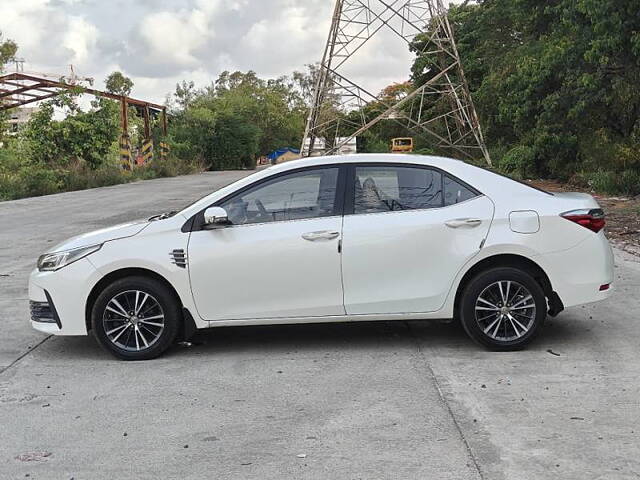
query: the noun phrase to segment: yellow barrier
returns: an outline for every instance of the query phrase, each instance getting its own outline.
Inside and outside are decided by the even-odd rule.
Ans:
[[[120,138],[120,157],[121,167],[123,170],[130,171],[132,170],[132,160],[130,138],[126,135],[122,135]]]
[[[142,148],[142,156],[143,164],[150,164],[153,160],[153,141],[150,139],[144,141]]]
[[[160,156],[163,160],[167,158],[170,151],[170,148],[168,143],[164,142],[160,142],[159,147],[160,145]]]

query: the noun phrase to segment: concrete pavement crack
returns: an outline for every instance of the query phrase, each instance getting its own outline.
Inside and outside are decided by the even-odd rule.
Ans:
[[[7,366],[0,368],[0,375],[7,371],[25,357],[34,351],[52,337],[52,335],[49,335],[36,344],[34,347],[21,354]]]
[[[404,323],[413,341],[425,367],[432,379],[436,387],[440,400],[446,408],[464,445],[467,452],[472,461],[480,479],[484,480],[485,478],[483,474],[478,461],[474,454],[468,441],[461,427],[454,414],[452,409],[443,392],[439,382],[418,340],[418,338],[411,326],[409,322],[405,321]]]

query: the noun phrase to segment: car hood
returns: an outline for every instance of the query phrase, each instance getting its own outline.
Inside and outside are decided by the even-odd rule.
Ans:
[[[109,241],[130,237],[139,233],[149,225],[150,221],[142,220],[144,221],[126,223],[90,232],[73,237],[55,246],[50,252],[54,252],[68,250],[93,245],[100,244]]]

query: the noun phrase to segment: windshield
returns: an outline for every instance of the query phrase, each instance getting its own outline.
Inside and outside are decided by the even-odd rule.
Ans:
[[[268,167],[268,168],[260,170],[255,171],[248,175],[231,182],[218,187],[213,187],[212,191],[203,196],[198,198],[195,200],[189,203],[175,212],[175,213],[179,213],[185,211],[217,191],[224,189],[239,182],[243,181],[263,171],[267,170],[273,167]]]

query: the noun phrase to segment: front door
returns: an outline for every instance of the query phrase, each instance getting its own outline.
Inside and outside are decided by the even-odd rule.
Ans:
[[[212,230],[195,231],[191,233],[188,250],[190,281],[199,315],[206,320],[303,317],[318,317],[344,314],[339,246],[342,226],[342,195],[338,195],[339,167],[323,167],[285,173],[243,190],[219,203],[227,212],[232,225]]]
[[[396,165],[364,165],[353,168],[350,206],[346,206],[343,228],[343,275],[345,306],[348,315],[434,312],[442,307],[454,279],[465,263],[479,252],[481,243],[488,233],[494,210],[493,202],[472,188],[436,169]]]

